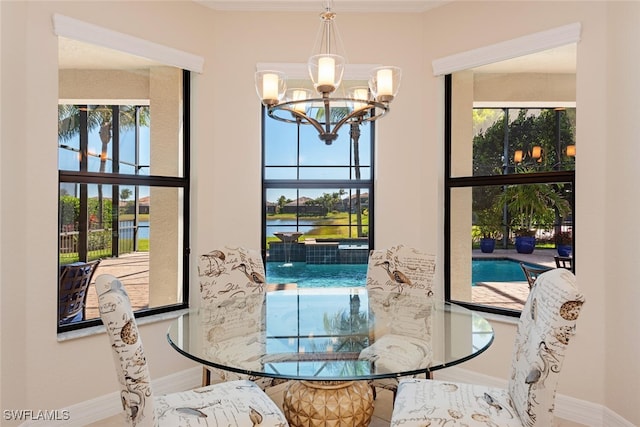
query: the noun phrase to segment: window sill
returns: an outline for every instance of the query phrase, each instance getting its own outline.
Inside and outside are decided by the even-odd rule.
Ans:
[[[480,315],[486,319],[491,322],[495,322],[504,324],[517,325],[520,318],[511,316],[498,314],[479,311],[475,312]]]
[[[71,331],[63,332],[57,334],[57,342],[63,342],[86,337],[100,334],[105,332],[105,328],[104,325],[100,325]],[[148,324],[156,323],[177,318],[181,315],[187,313],[189,309],[181,309],[179,310],[157,314],[136,319],[136,323],[140,326]]]

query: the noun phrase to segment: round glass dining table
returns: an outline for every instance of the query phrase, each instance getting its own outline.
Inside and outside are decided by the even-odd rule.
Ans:
[[[425,297],[357,287],[353,288],[303,288],[265,292],[228,299],[204,308],[195,308],[177,318],[170,326],[167,337],[171,346],[185,356],[203,365],[243,374],[289,380],[282,408],[292,426],[317,424],[319,415],[325,424],[344,426],[367,425],[373,412],[372,380],[424,374],[463,362],[479,355],[491,345],[494,335],[491,324],[479,314],[457,305]]]

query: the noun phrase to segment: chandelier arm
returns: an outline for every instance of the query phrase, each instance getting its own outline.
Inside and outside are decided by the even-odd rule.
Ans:
[[[325,130],[318,121],[304,113],[294,109],[287,106],[280,105],[278,108],[279,110],[286,111],[290,113],[304,124],[311,124],[320,134],[324,134]],[[276,117],[269,115],[278,120],[283,120],[279,117]]]
[[[328,97],[328,94],[323,94],[324,107],[325,123],[325,134],[327,134],[331,133],[331,114],[330,101]]]
[[[360,123],[365,122],[374,121],[383,116],[389,111],[389,103],[371,100],[365,101],[349,98],[334,98],[324,97],[319,99],[309,99],[290,101],[285,102],[269,107],[268,113],[271,118],[281,121],[290,123],[309,124],[313,126],[318,133],[318,137],[327,145],[331,145],[333,141],[337,139],[338,135],[338,131],[345,123],[356,122]],[[351,111],[333,125],[331,121],[331,101],[353,102],[365,104],[367,106]],[[311,102],[317,102],[322,103],[324,110],[324,123],[308,115],[296,106]],[[278,112],[288,112],[295,120],[290,119],[278,114]],[[378,109],[382,112],[376,116],[376,109]]]
[[[322,98],[318,98],[314,99],[308,99],[288,101],[268,107],[269,116],[280,121],[295,123],[277,115],[275,111],[286,111],[299,117],[318,122],[311,118],[304,113],[294,108],[297,105],[305,103],[309,103],[320,102],[324,104],[325,100]],[[371,109],[378,109],[383,111],[381,113],[376,115],[372,113],[370,117],[364,118],[363,121],[374,121],[384,116],[389,110],[389,103],[376,101],[372,100],[366,101],[350,98],[328,98],[329,102],[338,101],[362,103],[367,104],[366,106],[355,111],[356,113],[365,112]],[[322,129],[321,126],[318,130]]]
[[[345,116],[340,121],[335,124],[332,132],[337,135],[338,130],[346,123],[351,121],[360,123],[364,120],[362,118],[366,113],[367,109],[361,109],[359,110],[353,111]]]

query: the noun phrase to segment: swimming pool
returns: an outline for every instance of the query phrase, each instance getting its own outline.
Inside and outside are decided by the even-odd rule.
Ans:
[[[472,261],[472,286],[479,282],[502,282],[527,281],[519,264],[520,261],[507,258],[474,258]],[[527,265],[536,268],[542,268],[545,266],[531,263],[524,263]]]
[[[297,283],[298,287],[304,288],[319,287],[350,287],[365,286],[366,278],[367,264],[307,264],[303,262],[297,262],[288,264],[277,262],[266,262],[267,283]],[[527,281],[517,260],[506,258],[479,258],[472,260],[472,286],[479,282],[504,282]],[[545,266],[532,263],[524,263],[535,268],[541,268]]]
[[[350,287],[365,286],[366,278],[367,264],[307,264],[303,262],[296,262],[288,264],[276,262],[266,262],[266,269],[267,283],[297,283],[298,287],[304,288],[319,287]]]

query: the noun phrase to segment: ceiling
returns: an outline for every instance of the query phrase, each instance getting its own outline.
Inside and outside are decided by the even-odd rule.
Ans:
[[[118,69],[122,70],[141,69],[147,68],[153,66],[164,65],[151,60],[115,50],[63,37],[59,37],[58,48],[58,65],[59,69],[84,69],[88,70],[95,69]]]
[[[477,73],[547,73],[572,74],[576,72],[576,55],[577,45],[574,43],[535,53],[474,68],[473,71]]]
[[[140,57],[66,38],[59,37],[59,69],[139,69],[162,64]],[[548,73],[575,73],[576,65],[576,45],[572,44],[537,53],[475,68],[474,71],[485,73],[543,72]],[[327,1],[314,0],[194,0],[193,1],[216,10],[231,10],[248,11],[252,10],[273,11],[312,11],[317,12],[323,8]],[[341,0],[334,3],[335,11],[400,12],[418,12],[428,10],[454,0]]]
[[[322,11],[327,3],[327,1],[315,0],[192,0],[212,9],[219,10],[250,11],[312,11],[317,12]],[[423,12],[454,0],[340,0],[330,2],[334,11],[340,12]]]

